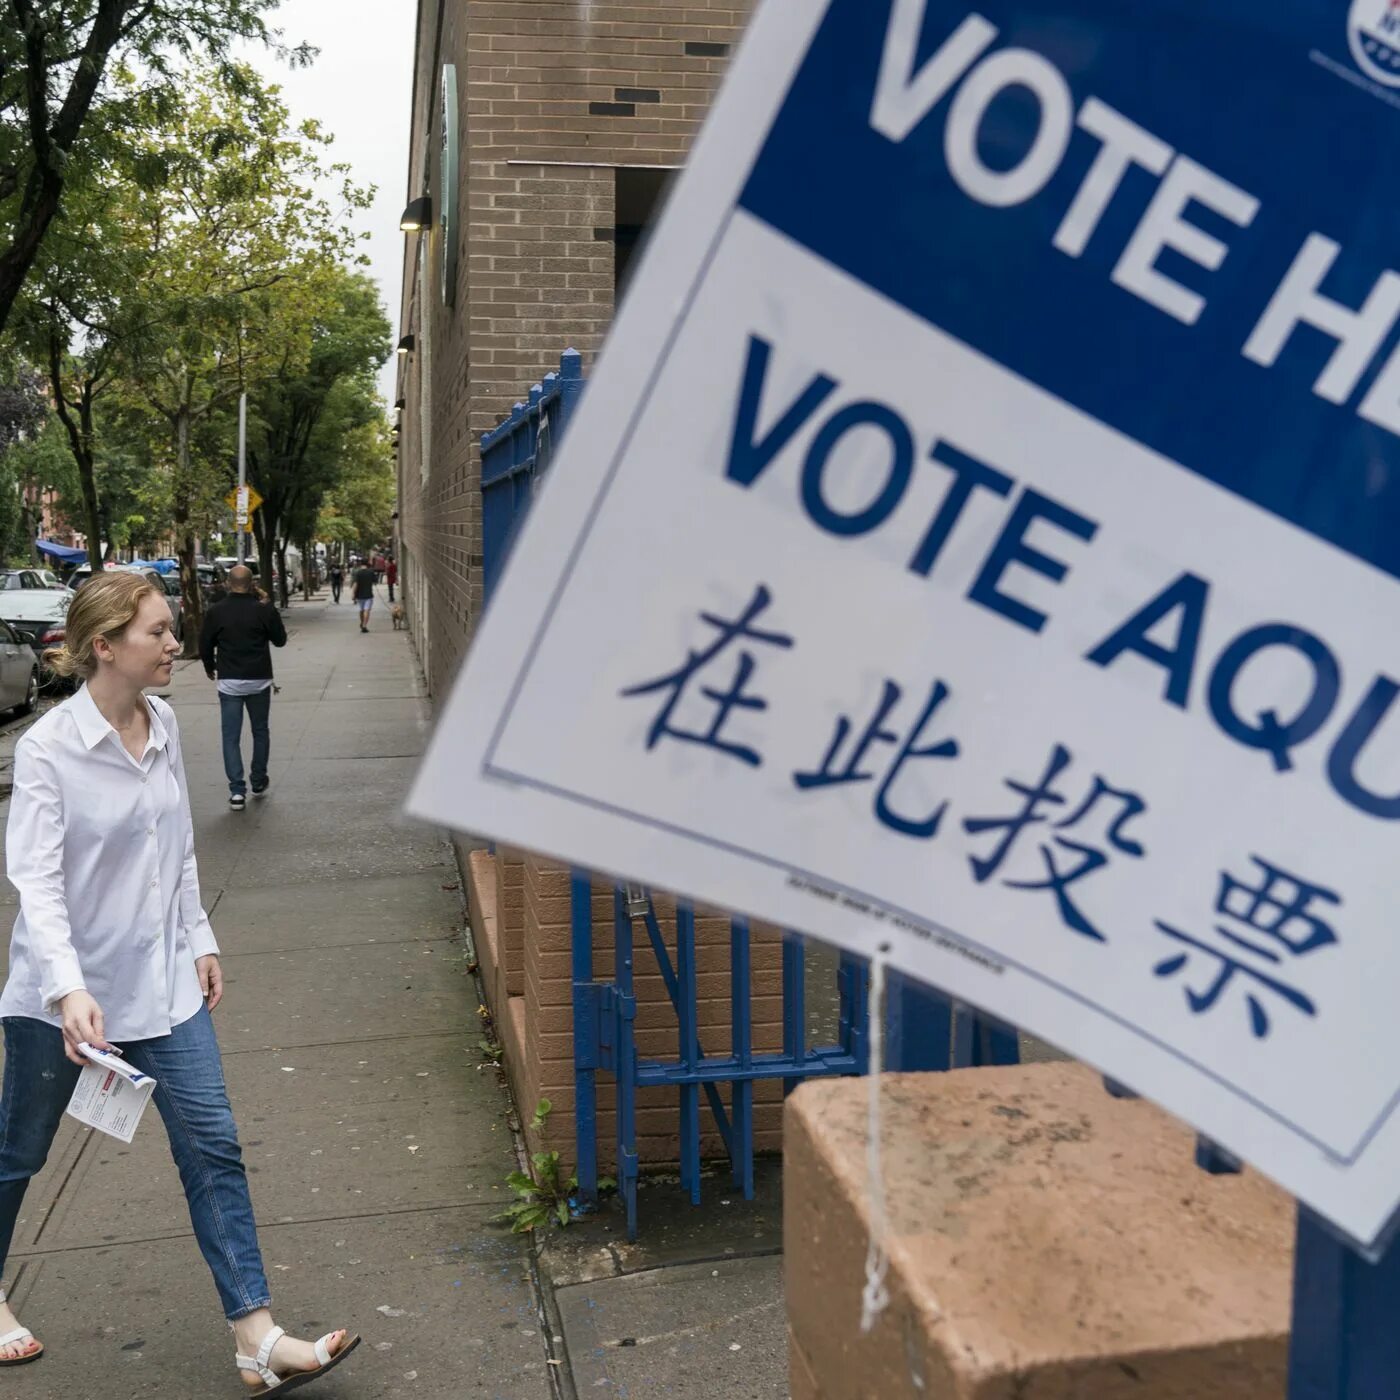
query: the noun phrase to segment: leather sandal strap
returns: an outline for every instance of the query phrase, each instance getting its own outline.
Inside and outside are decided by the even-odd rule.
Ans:
[[[0,1348],[27,1340],[33,1340],[33,1335],[27,1328],[19,1327],[0,1337]]]
[[[334,1357],[329,1348],[329,1344],[337,1333],[333,1332],[318,1339],[314,1344],[314,1352],[318,1362],[322,1367],[327,1366]]]

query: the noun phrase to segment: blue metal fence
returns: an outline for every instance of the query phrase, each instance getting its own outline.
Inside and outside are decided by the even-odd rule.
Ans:
[[[560,368],[530,388],[527,402],[516,402],[509,417],[481,439],[481,482],[483,525],[483,586],[488,601],[501,575],[512,544],[583,390],[582,355],[570,348],[560,356]]]
[[[617,1182],[626,1210],[629,1238],[636,1235],[638,1202],[637,1089],[670,1086],[678,1093],[681,1185],[695,1204],[701,1204],[702,1097],[729,1159],[733,1183],[748,1199],[754,1195],[754,1085],[762,1080],[781,1081],[788,1092],[806,1078],[863,1073],[867,1063],[866,970],[862,962],[843,954],[837,972],[839,1007],[835,1044],[810,1045],[806,1021],[805,966],[801,941],[786,937],[782,950],[782,1049],[758,1052],[753,1047],[752,932],[746,918],[729,919],[730,1042],[727,1054],[707,1054],[701,1042],[698,1021],[696,916],[693,905],[677,902],[673,959],[650,890],[617,884],[612,891],[614,965],[611,979],[594,979],[593,880],[587,872],[575,871],[572,882],[573,998],[579,1195],[585,1203],[597,1200],[598,1071],[610,1072],[616,1085]],[[636,1046],[636,942],[646,941],[677,1019],[677,1049],[673,1058],[639,1058]]]

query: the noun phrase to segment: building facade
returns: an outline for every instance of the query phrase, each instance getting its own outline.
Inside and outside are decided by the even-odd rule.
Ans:
[[[745,19],[743,0],[692,0],[686,4],[559,0],[420,0],[407,202],[427,196],[432,220],[421,233],[407,235],[400,334],[413,342],[400,357],[399,545],[411,623],[432,692],[441,694],[460,664],[483,603],[479,440],[571,346],[582,352],[586,374],[603,343],[632,254],[702,121]]]
[[[407,206],[417,205],[421,229],[407,233],[401,319],[398,556],[410,629],[434,699],[444,698],[473,634],[484,600],[480,440],[573,347],[587,376],[601,348],[639,246],[704,119],[747,16],[748,0],[615,3],[611,0],[419,0]],[[567,872],[525,853],[462,852],[482,976],[523,1120],[540,1096],[554,1103],[544,1141],[567,1154],[572,1150],[572,992],[569,966]],[[779,978],[779,940],[772,934],[755,951],[754,1048],[781,1044]],[[652,1054],[671,1042],[674,1022],[660,977],[640,978],[638,1019]],[[642,1100],[642,1157],[663,1160],[675,1150],[674,1098]],[[728,1038],[729,992],[713,978],[697,1011],[708,1049],[723,1050]],[[780,1104],[777,1092],[763,1096],[756,1127],[759,1145],[778,1145]],[[701,920],[702,957],[717,957],[728,928],[718,919]],[[607,929],[610,896],[599,889],[597,927]]]

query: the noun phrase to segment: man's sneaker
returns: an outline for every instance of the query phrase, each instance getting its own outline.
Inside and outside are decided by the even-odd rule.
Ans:
[[[231,794],[229,798],[229,807],[234,810],[243,810],[246,804],[246,800],[244,794]]]
[[[252,797],[259,798],[266,794],[270,786],[270,779],[266,779],[261,784],[253,783],[251,789]]]

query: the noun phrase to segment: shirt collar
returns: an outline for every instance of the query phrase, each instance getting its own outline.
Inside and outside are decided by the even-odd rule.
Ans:
[[[88,687],[85,683],[74,695],[71,702],[71,710],[81,738],[86,748],[91,751],[109,734],[118,737],[114,728],[103,715],[90,694]],[[165,748],[168,738],[167,732],[155,708],[146,700],[150,726],[150,735],[146,748],[161,750]]]

